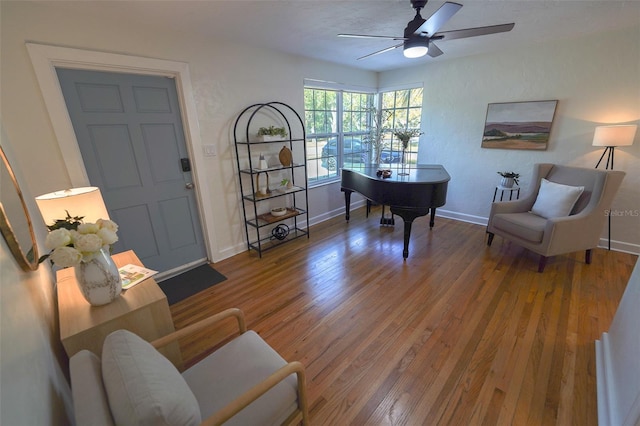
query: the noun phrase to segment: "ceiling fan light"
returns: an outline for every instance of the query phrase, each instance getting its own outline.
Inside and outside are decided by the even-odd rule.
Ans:
[[[403,51],[404,56],[407,58],[418,58],[423,56],[427,54],[428,50],[429,49],[425,46],[415,46],[411,47],[405,47]]]
[[[428,39],[416,38],[412,38],[414,39],[409,39],[404,42],[404,46],[403,53],[405,57],[410,58],[418,58],[423,56],[427,54],[428,50]]]

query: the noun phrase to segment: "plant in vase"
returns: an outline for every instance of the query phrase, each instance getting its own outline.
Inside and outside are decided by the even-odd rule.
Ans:
[[[400,129],[394,131],[394,135],[401,141],[403,153],[402,155],[402,159],[403,165],[405,162],[405,153],[408,147],[409,141],[414,137],[420,136],[424,133],[417,129]]]
[[[101,305],[111,302],[121,293],[122,287],[119,272],[110,254],[111,245],[118,241],[117,231],[119,226],[111,220],[99,219],[94,223],[82,223],[83,217],[76,216],[72,218],[67,211],[67,218],[56,220],[54,224],[47,227],[50,231],[45,240],[45,246],[50,252],[40,258],[39,262],[49,259],[56,265],[63,268],[73,267],[80,290],[87,301],[93,305]]]
[[[287,137],[287,133],[284,127],[276,127],[272,125],[268,127],[260,127],[258,131],[257,136],[265,140],[276,140],[283,139]]]
[[[280,185],[287,188],[287,189],[291,189],[293,186],[291,179],[285,178],[281,181]]]
[[[510,171],[505,171],[507,172],[497,172],[501,177],[502,175],[501,186],[502,186],[506,188],[510,188],[513,187],[514,182],[516,185],[520,184],[518,180],[520,176],[518,173]]]

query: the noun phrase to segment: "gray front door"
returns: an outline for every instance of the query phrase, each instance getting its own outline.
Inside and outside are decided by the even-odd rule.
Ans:
[[[110,216],[119,226],[119,240],[114,247],[114,252],[133,249],[146,267],[162,272],[202,263],[207,259],[189,164],[175,83],[172,78],[57,68],[57,73],[91,185],[101,189]]]

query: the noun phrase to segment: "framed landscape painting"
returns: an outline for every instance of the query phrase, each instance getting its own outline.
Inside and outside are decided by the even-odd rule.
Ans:
[[[482,141],[482,148],[520,149],[527,150],[546,150],[558,100],[548,100],[540,101],[505,103],[494,103],[488,104],[487,112]]]

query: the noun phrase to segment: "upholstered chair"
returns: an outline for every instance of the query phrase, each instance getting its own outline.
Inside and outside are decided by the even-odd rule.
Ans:
[[[101,355],[84,350],[77,353],[70,359],[70,375],[76,425],[82,425],[221,425],[285,425],[310,424],[306,397],[304,368],[300,362],[287,362],[255,332],[246,330],[243,312],[237,309],[229,309],[149,343],[127,330],[118,330],[106,336]],[[166,358],[157,349],[193,333],[217,326],[219,322],[228,318],[236,318],[239,329],[239,334],[182,373]]]
[[[609,171],[549,164],[535,164],[532,192],[520,200],[492,203],[487,230],[489,247],[496,234],[540,255],[538,271],[543,273],[548,257],[572,252],[585,250],[585,263],[590,264],[592,249],[598,245],[605,221],[613,199],[620,186],[625,173],[620,171]]]

